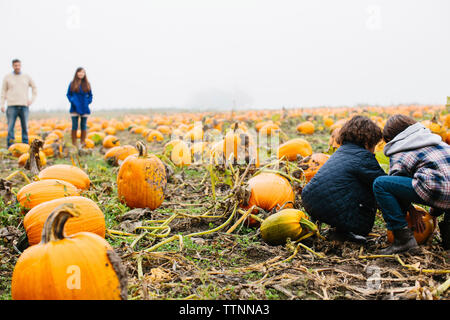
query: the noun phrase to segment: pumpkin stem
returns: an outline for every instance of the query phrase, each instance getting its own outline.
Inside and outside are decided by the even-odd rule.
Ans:
[[[146,145],[142,141],[138,141],[136,144],[136,149],[137,149],[139,153],[139,157],[143,157],[147,155],[147,149]]]
[[[41,239],[41,243],[45,244],[51,241],[61,240],[65,238],[64,233],[64,227],[67,220],[72,217],[77,217],[80,215],[78,211],[73,204],[62,204],[53,210],[47,219],[44,225]]]
[[[36,176],[39,174],[41,167],[40,157],[39,153],[42,148],[44,144],[44,142],[43,141],[39,139],[35,139],[31,144],[29,154],[30,155],[25,165],[25,169],[27,169],[31,171],[32,175]]]

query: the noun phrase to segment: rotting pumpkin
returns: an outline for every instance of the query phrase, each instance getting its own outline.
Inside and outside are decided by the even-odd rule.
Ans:
[[[120,201],[125,202],[130,208],[149,208],[153,210],[160,206],[164,199],[164,192],[167,182],[165,167],[161,160],[154,155],[148,155],[146,145],[139,141],[136,146],[139,153],[138,155],[131,155],[125,159],[119,170],[117,178],[118,194]]]
[[[118,300],[127,298],[127,282],[126,271],[122,264],[120,259],[108,242],[96,234],[88,232],[79,232],[68,237],[64,235],[64,228],[68,218],[80,216],[80,212],[70,205],[65,204],[54,209],[45,222],[40,243],[25,250],[18,259],[13,272],[11,287],[11,292],[13,300]]]

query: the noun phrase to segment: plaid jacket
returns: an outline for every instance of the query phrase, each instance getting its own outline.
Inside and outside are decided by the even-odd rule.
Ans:
[[[413,187],[417,194],[431,206],[435,208],[444,209],[450,209],[450,146],[442,142],[437,145],[426,147],[413,150],[395,153],[390,158],[390,170],[389,175],[395,175],[411,177],[412,181]]]

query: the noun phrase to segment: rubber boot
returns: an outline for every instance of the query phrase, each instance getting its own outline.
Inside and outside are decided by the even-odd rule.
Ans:
[[[439,223],[439,228],[441,236],[442,241],[442,245],[445,250],[450,250],[450,213],[446,213],[446,216],[444,220]]]
[[[81,138],[80,136],[81,144],[82,149],[85,145],[85,141],[87,133],[87,131],[86,130],[82,130],[81,133]]]
[[[72,130],[71,133],[72,143],[76,148],[77,146],[77,132],[76,130]]]
[[[405,227],[397,230],[393,230],[394,241],[392,245],[384,249],[380,250],[380,254],[387,255],[403,252],[413,249],[418,248],[418,245],[414,237],[413,231],[409,227]]]

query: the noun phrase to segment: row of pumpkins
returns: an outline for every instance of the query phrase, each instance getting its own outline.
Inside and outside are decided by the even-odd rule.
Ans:
[[[120,260],[105,238],[105,219],[103,213],[96,203],[87,197],[79,196],[81,192],[88,189],[90,185],[90,179],[84,171],[75,166],[59,164],[44,168],[38,175],[38,180],[22,187],[17,194],[17,200],[25,211],[29,210],[25,215],[23,223],[30,246],[21,254],[14,268],[11,287],[12,298],[17,300],[99,299],[126,299],[126,280]]]

